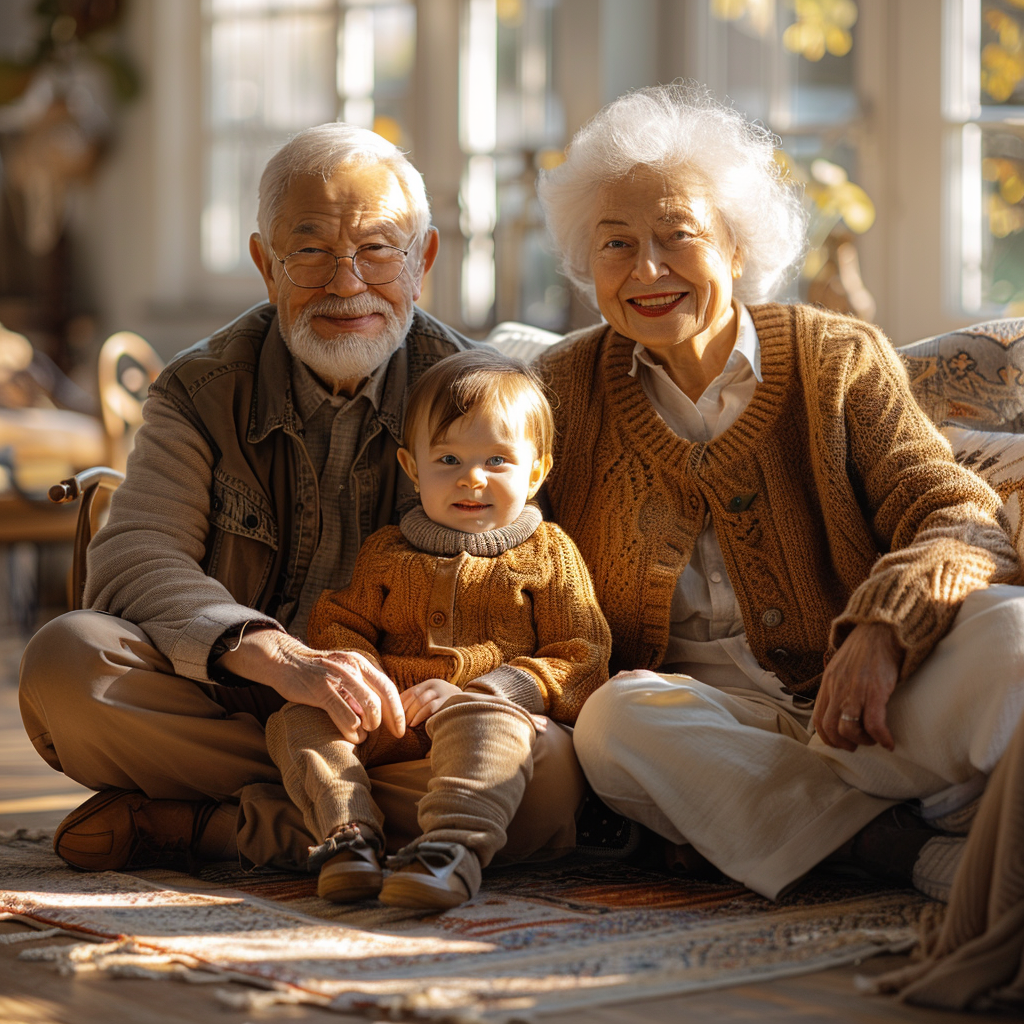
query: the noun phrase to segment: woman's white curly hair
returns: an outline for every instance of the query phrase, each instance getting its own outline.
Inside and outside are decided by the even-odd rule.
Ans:
[[[785,179],[773,156],[778,139],[764,127],[750,122],[735,110],[718,102],[705,88],[689,81],[631,91],[608,105],[574,135],[563,164],[540,174],[537,190],[564,275],[596,306],[591,264],[595,192],[639,167],[653,168],[675,177],[683,189],[694,186],[703,189],[722,217],[740,251],[744,271],[733,287],[736,298],[746,303],[762,301],[777,294],[805,251],[807,219],[799,189]]]

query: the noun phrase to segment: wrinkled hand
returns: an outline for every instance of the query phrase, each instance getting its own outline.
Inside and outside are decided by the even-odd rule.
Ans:
[[[365,656],[355,651],[320,651],[308,647],[286,632],[275,630],[261,630],[244,636],[237,649],[222,655],[217,664],[239,676],[271,687],[288,701],[320,708],[327,712],[343,737],[357,745],[383,724],[397,738],[405,733],[406,723],[401,698],[393,681]]]
[[[860,745],[870,746],[878,743],[890,751],[895,746],[887,725],[886,707],[897,681],[904,654],[890,626],[879,623],[861,623],[854,628],[826,667],[814,708],[813,721],[816,733],[828,745],[852,752]]]
[[[401,693],[401,701],[409,727],[414,727],[424,722],[439,710],[448,698],[463,691],[457,686],[439,678],[430,678],[412,686]]]

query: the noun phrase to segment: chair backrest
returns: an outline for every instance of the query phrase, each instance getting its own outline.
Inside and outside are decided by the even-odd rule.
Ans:
[[[64,504],[79,500],[73,549],[73,557],[69,585],[69,606],[73,611],[83,607],[86,571],[86,552],[91,538],[97,527],[103,503],[97,503],[97,498],[104,497],[124,480],[124,474],[108,467],[98,466],[83,471],[51,487],[48,493],[49,500],[56,504]]]
[[[104,425],[107,433],[109,449],[108,458],[111,466],[123,471],[135,432],[142,423],[142,406],[147,396],[149,385],[158,377],[165,363],[151,346],[139,335],[128,331],[121,331],[110,336],[101,347],[98,364],[98,387]]]

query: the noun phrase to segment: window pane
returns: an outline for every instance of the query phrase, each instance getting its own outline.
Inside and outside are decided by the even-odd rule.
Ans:
[[[206,0],[206,12],[214,16],[227,16],[283,10],[288,12],[300,10],[330,10],[334,5],[335,0]]]
[[[983,106],[1011,106],[1024,104],[1024,10],[1013,0],[983,0],[981,7],[980,58],[981,95]]]
[[[208,71],[210,124],[215,130],[254,120],[259,124],[287,131],[333,119],[335,115],[333,19],[330,15],[305,15],[286,18],[269,17],[215,22],[210,31]]]
[[[205,0],[206,26],[205,49],[207,127],[206,192],[202,222],[203,260],[209,270],[228,273],[252,272],[247,253],[248,236],[254,228],[258,179],[270,154],[297,130],[341,118],[373,129],[400,146],[409,147],[407,103],[416,50],[414,4],[402,0]]]
[[[1001,126],[981,129],[982,147],[981,173],[983,198],[981,224],[981,300],[983,308],[989,306],[1024,308],[1024,128]]]
[[[853,119],[858,113],[853,60],[848,55],[856,40],[857,5],[850,0],[823,3],[819,0],[806,0],[802,4],[746,5],[743,17],[733,18],[720,13],[730,6],[713,3],[710,44],[715,57],[712,86],[718,94],[729,96],[733,104],[751,119],[762,119],[778,132],[802,127],[832,125]]]

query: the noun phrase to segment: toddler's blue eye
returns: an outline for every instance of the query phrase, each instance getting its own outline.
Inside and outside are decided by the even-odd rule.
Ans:
[[[453,466],[458,465],[458,460],[456,456],[448,454],[441,457],[439,461],[444,465]]]
[[[507,461],[504,457],[496,455],[491,457],[487,460],[487,464],[493,466],[498,466],[502,465]]]

